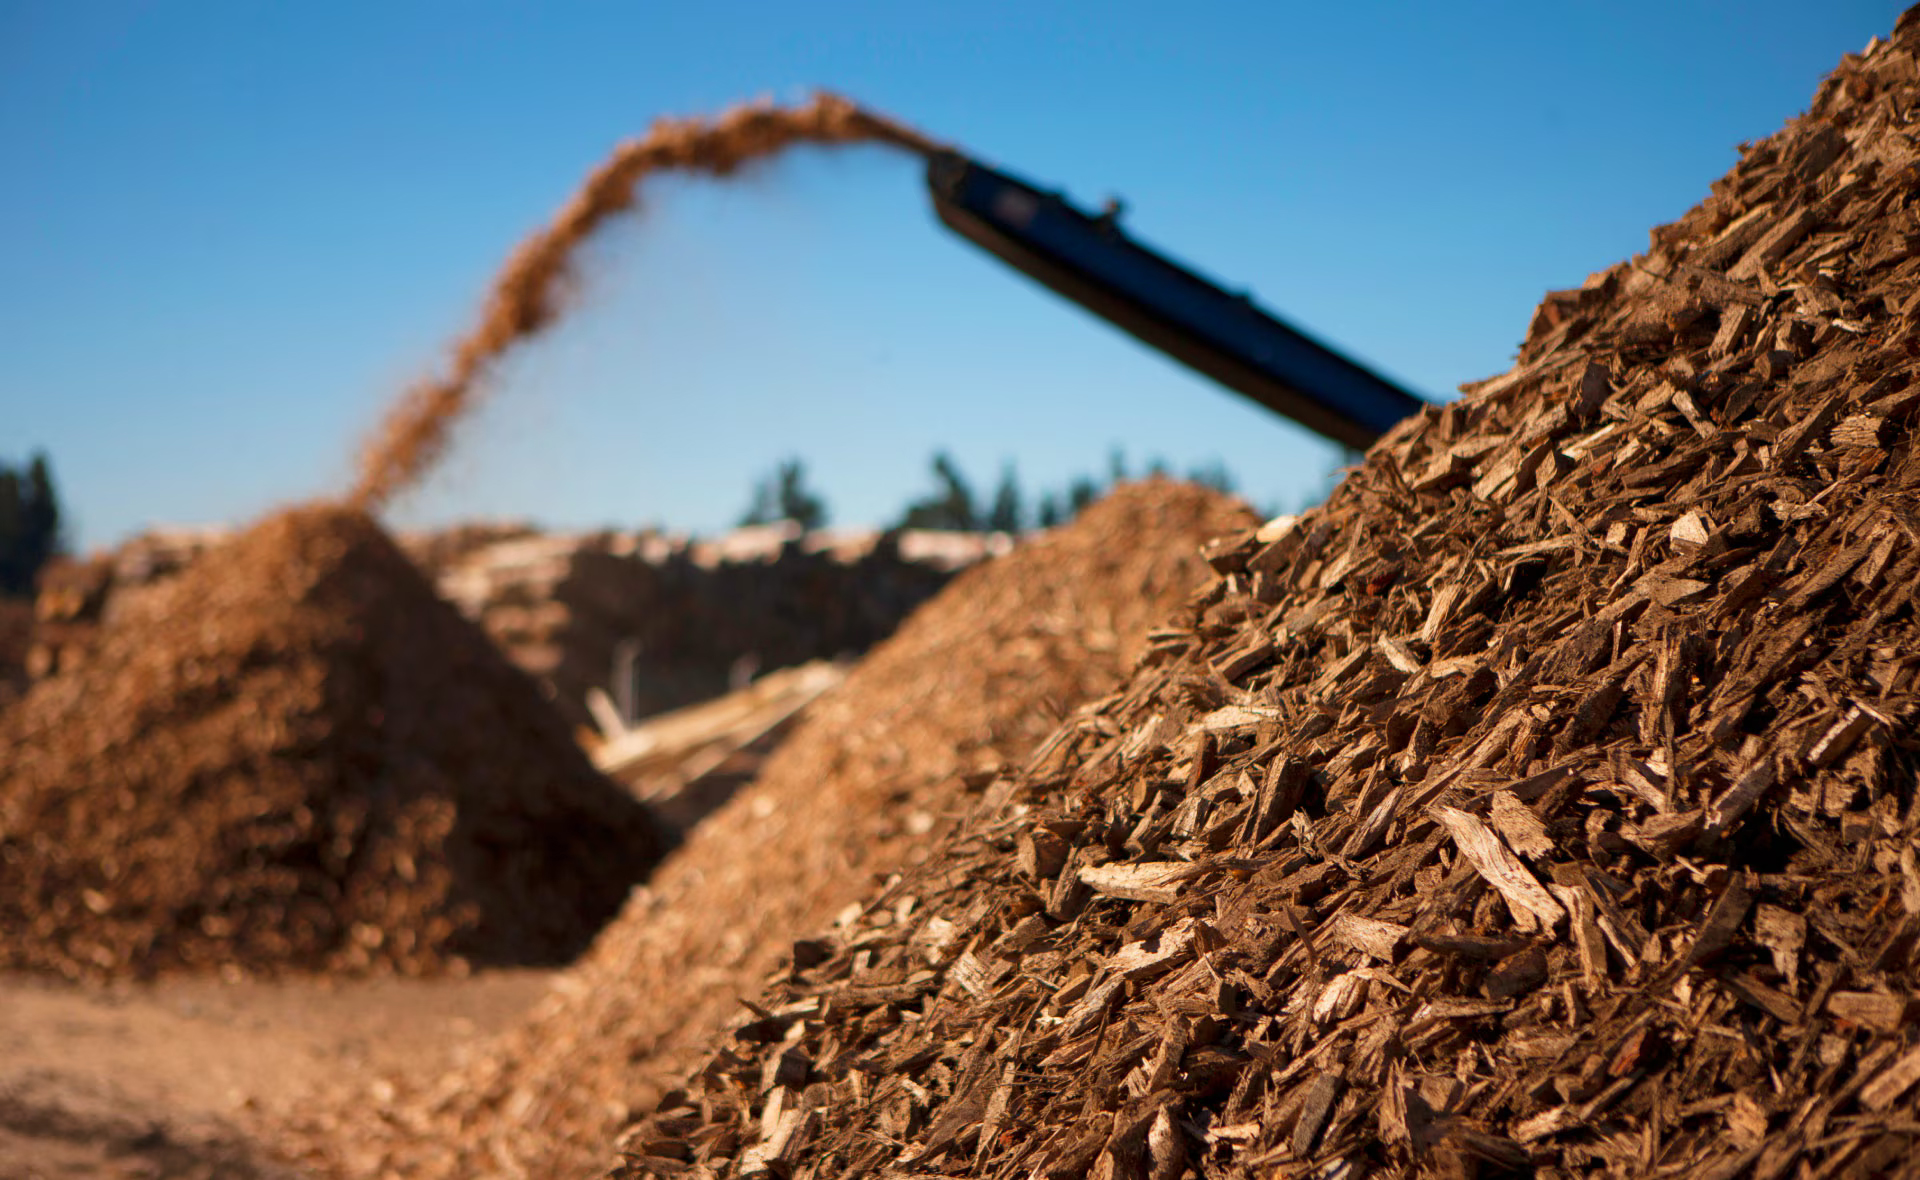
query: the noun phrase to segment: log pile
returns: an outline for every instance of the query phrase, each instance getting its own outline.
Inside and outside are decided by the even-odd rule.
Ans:
[[[1130,683],[1072,715],[1018,770],[981,785],[977,807],[933,855],[798,943],[703,1064],[622,1138],[623,1176],[852,1177],[914,1173],[1100,1180],[1498,1174],[1732,1177],[1915,1175],[1920,1144],[1920,737],[1914,730],[1920,657],[1920,141],[1920,10],[1822,84],[1811,112],[1759,144],[1681,221],[1654,231],[1649,252],[1542,303],[1515,369],[1394,430],[1321,510],[1210,547],[1216,578],[1152,643]]]
[[[625,533],[528,535],[479,546],[461,555],[436,575],[441,592],[485,629],[516,664],[539,678],[570,723],[589,724],[588,692],[611,687],[631,712],[630,720],[722,695],[749,669],[762,671],[863,652],[891,632],[958,570],[993,553],[996,539],[978,535],[869,534],[844,538],[770,528],[744,529],[702,542]]]
[[[434,972],[473,963],[555,963],[575,956],[658,858],[663,844],[644,808],[593,770],[532,684],[445,603],[368,517],[317,506],[274,516],[119,605],[79,667],[38,683],[0,719],[0,965],[77,976],[143,976],[181,970]]]
[[[846,666],[831,661],[817,661],[774,672],[730,694],[653,717],[633,727],[615,725],[613,735],[591,752],[596,768],[634,793],[666,827],[681,834],[689,830],[760,773],[770,755],[801,720],[810,704],[845,680]]]
[[[429,578],[436,581],[447,572],[457,567],[477,553],[494,545],[540,535],[541,530],[530,521],[514,519],[487,519],[483,518],[436,529],[397,533],[395,540]]]
[[[1204,489],[1153,481],[1119,490],[1066,527],[1026,539],[1011,555],[966,571],[814,705],[757,779],[691,832],[523,1028],[475,1053],[472,1064],[424,1090],[396,1079],[397,1095],[373,1104],[358,1092],[291,1133],[308,1145],[301,1159],[335,1176],[583,1175],[605,1165],[606,1146],[627,1116],[646,1110],[720,1031],[790,946],[793,932],[819,926],[928,849],[963,807],[968,790],[1026,755],[1074,705],[1112,689],[1141,650],[1148,625],[1175,607],[1207,573],[1197,554],[1203,540],[1250,523],[1243,506]]]

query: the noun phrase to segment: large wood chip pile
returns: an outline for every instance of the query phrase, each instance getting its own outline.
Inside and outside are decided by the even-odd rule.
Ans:
[[[1154,633],[1147,663],[1123,690],[1077,712],[928,859],[794,951],[704,1065],[623,1138],[624,1176],[847,1177],[924,1172],[1002,1177],[1478,1175],[1873,1176],[1920,1173],[1920,818],[1915,676],[1920,667],[1920,345],[1920,10],[1822,85],[1811,113],[1762,143],[1645,254],[1545,300],[1514,370],[1393,431],[1325,506],[1286,528],[1225,538],[1209,551],[1218,578],[1173,625]]]
[[[815,704],[757,779],[692,831],[523,1028],[475,1054],[471,1065],[421,1090],[400,1080],[396,1096],[373,1105],[359,1092],[294,1131],[307,1161],[339,1176],[581,1175],[605,1165],[607,1145],[627,1119],[649,1108],[726,1028],[800,934],[824,924],[932,848],[980,787],[1029,753],[1072,707],[1113,689],[1141,653],[1145,633],[1207,578],[1198,550],[1205,540],[1251,523],[1244,506],[1204,489],[1153,480],[1117,490],[1068,526],[1028,539],[1011,554],[963,573]]]
[[[317,506],[274,516],[141,594],[102,627],[83,666],[36,684],[0,721],[0,965],[79,975],[143,975],[187,969],[428,972],[473,963],[554,963],[577,955],[659,857],[663,843],[645,808],[593,770],[534,685],[442,600],[366,515]]]

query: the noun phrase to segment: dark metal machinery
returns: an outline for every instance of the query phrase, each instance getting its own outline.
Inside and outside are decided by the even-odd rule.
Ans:
[[[1349,447],[1363,450],[1393,425],[1428,404],[1424,400],[1235,295],[1130,238],[1111,215],[1092,215],[1015,177],[955,153],[943,152],[929,158],[927,180],[938,217],[949,227],[1040,282],[1150,344],[1256,402]]]

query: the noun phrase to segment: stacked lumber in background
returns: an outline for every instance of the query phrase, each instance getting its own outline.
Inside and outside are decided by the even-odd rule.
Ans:
[[[430,578],[436,580],[447,571],[453,569],[476,552],[498,544],[541,535],[541,530],[529,521],[480,519],[436,529],[398,533],[395,539],[401,547]]]
[[[828,661],[817,661],[775,671],[732,693],[655,716],[636,726],[613,725],[614,735],[592,751],[594,764],[603,773],[623,784],[651,808],[657,820],[676,832],[686,833],[758,774],[772,752],[800,721],[810,705],[845,679],[846,666]]]
[[[474,1051],[472,1063],[422,1091],[417,1081],[396,1080],[393,1099],[373,1104],[357,1092],[296,1130],[305,1160],[335,1177],[586,1176],[605,1168],[606,1146],[625,1118],[647,1110],[739,1012],[766,972],[791,951],[793,934],[823,925],[881,881],[936,847],[935,839],[1002,766],[1026,756],[1067,710],[1114,687],[1142,650],[1146,630],[1205,579],[1197,551],[1202,540],[1250,523],[1244,506],[1203,488],[1152,481],[1120,489],[1067,526],[1027,538],[1008,556],[965,572],[817,702],[757,779],[694,830],[520,1030]]]
[[[78,976],[145,976],[166,972],[384,971],[424,974],[478,964],[553,964],[575,957],[658,859],[666,842],[642,804],[595,772],[535,685],[446,603],[368,517],[345,509],[312,506],[271,517],[119,604],[77,667],[36,683],[0,720],[0,966]]]
[[[800,534],[798,530],[769,525],[704,540],[621,533],[527,535],[473,548],[436,573],[441,592],[486,630],[514,662],[540,679],[571,723],[589,724],[588,694],[596,688],[613,693],[629,721],[724,694],[759,672],[862,653],[891,632],[958,570],[1008,547],[1005,536],[931,533]]]
[[[1650,251],[1544,303],[1513,371],[1393,430],[1327,503],[1288,526],[1226,538],[1209,550],[1217,579],[1153,641],[1145,665],[1122,690],[1080,710],[919,865],[801,942],[696,1071],[621,1140],[625,1176],[844,1177],[908,1174],[1166,1180],[1184,1176],[1468,1175],[1766,1177],[1913,1175],[1920,1166],[1920,735],[1914,731],[1920,658],[1920,142],[1920,11],[1822,84],[1810,114],[1753,146],[1701,206],[1653,233]]]

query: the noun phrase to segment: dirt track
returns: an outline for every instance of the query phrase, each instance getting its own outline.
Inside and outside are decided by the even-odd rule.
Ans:
[[[0,976],[0,1180],[143,1178],[147,1180],[263,1180],[300,1175],[259,1151],[250,1136],[271,1116],[321,1093],[349,1094],[373,1084],[369,1079],[416,1071],[430,1075],[460,1064],[460,1047],[509,1026],[546,990],[549,972],[504,970],[462,979],[221,983],[207,978],[178,979],[141,987],[77,987],[19,975]]]

